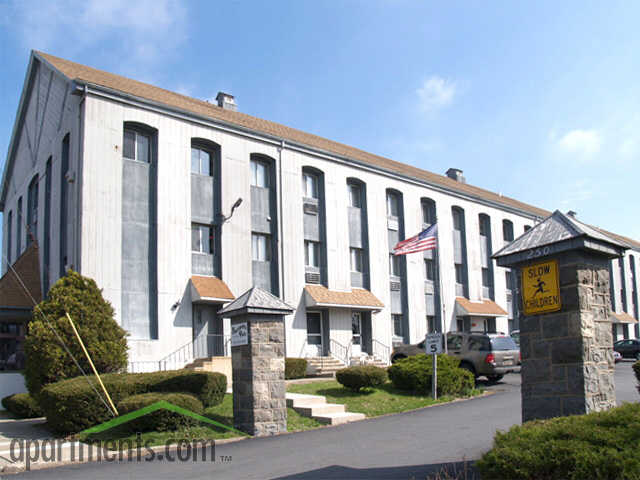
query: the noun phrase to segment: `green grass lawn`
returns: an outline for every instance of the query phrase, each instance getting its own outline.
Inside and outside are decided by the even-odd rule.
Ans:
[[[186,428],[171,432],[146,432],[139,434],[142,444],[153,446],[176,442],[182,440],[217,440],[245,436],[249,436],[242,432],[213,427],[203,423],[199,426]],[[221,404],[206,409],[203,415],[224,425],[233,427],[233,400],[231,394],[226,394]],[[121,431],[115,428],[97,435],[78,438],[82,441],[95,442],[118,441],[122,442],[127,441],[135,442],[137,435]],[[312,419],[300,415],[292,409],[288,409],[288,432],[307,430],[321,426],[322,424]]]
[[[395,389],[388,383],[379,388],[374,388],[358,392],[354,392],[344,387],[334,380],[300,384],[292,384],[288,386],[287,391],[297,393],[325,396],[328,403],[345,404],[347,412],[364,413],[368,418],[387,414],[398,413],[416,409],[439,403],[453,401],[454,397],[444,396],[434,400],[431,396],[417,394]],[[481,394],[481,390],[475,389],[470,396],[475,396]]]

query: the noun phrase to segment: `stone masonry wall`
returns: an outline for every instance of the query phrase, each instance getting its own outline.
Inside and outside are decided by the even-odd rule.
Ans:
[[[249,339],[248,345],[232,347],[234,427],[256,436],[265,436],[286,432],[286,410],[284,368],[285,364],[284,355],[284,320],[282,316],[268,315],[251,315],[232,318],[232,324],[247,322]]]
[[[613,377],[614,367],[611,327],[609,316],[610,307],[608,263],[606,259],[581,252],[568,252],[558,256],[560,290],[562,310],[551,314],[525,317],[521,320],[522,387],[522,413],[523,421],[604,410],[615,406],[615,393]]]

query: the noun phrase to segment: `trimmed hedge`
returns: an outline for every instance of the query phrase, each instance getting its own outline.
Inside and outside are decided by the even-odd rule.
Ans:
[[[202,415],[204,411],[203,404],[197,398],[192,395],[180,393],[157,393],[153,392],[131,396],[121,401],[117,405],[118,411],[121,415],[135,411],[163,400],[177,406],[182,407],[192,412]],[[162,409],[150,413],[127,423],[126,430],[132,433],[152,431],[172,431],[182,428],[196,425],[199,423],[196,419],[174,412]]]
[[[387,374],[386,369],[370,365],[368,366],[354,366],[341,369],[336,372],[336,380],[345,387],[357,392],[363,388],[369,388],[378,387],[387,382]]]
[[[621,406],[604,412],[534,421],[513,427],[507,432],[499,432],[495,435],[493,448],[482,457],[475,465],[484,478],[517,479],[635,479],[640,478],[640,404],[636,403],[626,403]]]
[[[306,376],[307,364],[307,360],[303,358],[285,358],[285,379],[292,379],[303,378]]]
[[[632,366],[637,382],[638,382],[636,387],[640,394],[640,360],[635,362]]]
[[[418,354],[398,361],[388,368],[388,375],[395,388],[424,394],[431,394],[433,372],[432,357],[424,354]],[[463,369],[459,368],[460,360],[455,357],[444,354],[437,356],[437,366],[438,370],[437,387],[438,395],[464,396],[470,394],[475,385],[474,375]]]
[[[42,417],[43,413],[34,398],[29,393],[18,393],[3,398],[1,402],[5,409],[18,418],[33,418]]]
[[[221,403],[226,391],[226,376],[220,373],[208,372],[196,372],[188,370],[178,370],[160,372],[131,374],[107,374],[100,376],[115,405],[130,396],[152,392],[170,392],[191,394],[207,407]],[[113,418],[104,404],[99,398],[83,376],[75,378],[51,384],[43,388],[38,397],[39,404],[47,418],[47,423],[56,433],[65,434],[76,433]],[[97,391],[101,392],[95,376],[89,377]]]

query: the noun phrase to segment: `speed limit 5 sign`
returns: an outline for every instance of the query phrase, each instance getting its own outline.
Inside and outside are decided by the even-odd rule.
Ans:
[[[439,354],[443,353],[442,342],[442,333],[430,333],[426,335],[425,350],[425,354]]]

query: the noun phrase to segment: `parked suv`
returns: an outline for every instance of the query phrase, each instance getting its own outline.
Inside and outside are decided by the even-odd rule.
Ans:
[[[460,367],[469,371],[476,377],[483,376],[487,377],[489,381],[496,382],[502,379],[504,375],[518,370],[521,362],[519,349],[512,337],[502,334],[493,334],[477,332],[449,332],[447,336],[447,347],[449,355],[455,356],[461,360]],[[392,363],[400,359],[425,352],[425,340],[415,345],[399,345],[393,349],[391,359]]]

